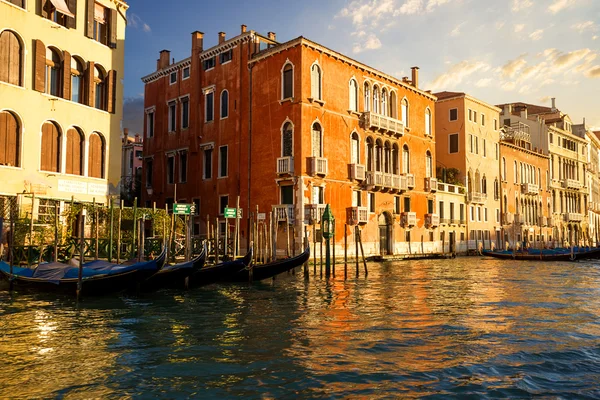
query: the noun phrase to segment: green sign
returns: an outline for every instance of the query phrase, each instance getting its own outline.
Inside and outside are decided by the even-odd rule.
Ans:
[[[178,204],[173,204],[173,213],[176,214],[191,215],[194,211],[195,207],[193,204],[189,204],[177,203]]]
[[[225,208],[224,211],[224,217],[227,218],[234,218],[238,217],[241,218],[242,216],[242,209],[237,209],[238,211],[236,214],[236,208]]]

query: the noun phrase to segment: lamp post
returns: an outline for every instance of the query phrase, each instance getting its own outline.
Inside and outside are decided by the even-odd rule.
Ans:
[[[321,220],[322,222],[322,234],[326,241],[326,277],[330,276],[331,265],[330,246],[330,240],[333,234],[332,230],[333,228],[334,218],[331,212],[329,204],[327,204]]]

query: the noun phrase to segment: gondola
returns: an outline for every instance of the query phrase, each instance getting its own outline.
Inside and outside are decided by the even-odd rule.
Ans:
[[[164,263],[166,255],[166,249],[156,259],[134,263],[130,265],[112,264],[92,268],[84,266],[82,270],[82,280],[81,295],[100,295],[117,292],[133,287],[154,274],[161,268]],[[10,266],[6,262],[0,261],[0,272],[11,282],[21,287],[39,291],[58,291],[77,294],[79,268],[71,265],[55,262],[39,264],[36,268],[27,268],[13,267],[11,275]]]
[[[173,265],[166,265],[153,275],[142,282],[139,289],[143,292],[149,292],[158,290],[162,288],[173,287],[179,287],[183,285],[185,281],[185,279],[199,270],[205,265],[207,250],[205,244],[202,250],[198,256],[191,260]]]
[[[229,278],[250,267],[253,259],[253,249],[251,247],[247,254],[242,258],[230,261],[223,262],[218,264],[204,267],[189,276],[189,286],[200,286],[222,281],[227,281]]]
[[[545,249],[541,250],[537,249],[530,249],[526,251],[517,251],[507,250],[499,251],[483,250],[483,255],[506,260],[533,261],[572,261],[588,259],[595,259],[600,258],[600,248],[574,248],[573,250],[564,248],[558,249]]]
[[[271,278],[281,273],[286,272],[302,265],[310,259],[310,248],[308,245],[303,252],[297,256],[291,258],[283,259],[260,265],[254,265],[252,268],[252,280],[258,281]],[[242,282],[246,282],[250,280],[250,269],[245,269],[240,271],[227,280],[229,281]]]

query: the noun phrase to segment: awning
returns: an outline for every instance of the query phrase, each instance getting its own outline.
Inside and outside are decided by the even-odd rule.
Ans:
[[[75,18],[75,15],[71,13],[67,5],[64,0],[51,0],[52,5],[53,4],[57,11],[72,18]]]
[[[103,24],[106,23],[105,20],[105,7],[97,3],[95,3],[94,17],[96,21],[97,21]]]

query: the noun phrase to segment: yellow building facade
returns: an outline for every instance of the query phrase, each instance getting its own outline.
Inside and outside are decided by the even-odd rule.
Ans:
[[[24,193],[34,194],[36,199],[106,203],[111,195],[117,195],[120,178],[122,101],[123,91],[124,46],[127,4],[119,0],[76,1],[68,0],[0,0],[0,122],[0,198],[6,199]]]

